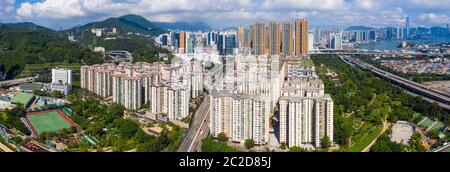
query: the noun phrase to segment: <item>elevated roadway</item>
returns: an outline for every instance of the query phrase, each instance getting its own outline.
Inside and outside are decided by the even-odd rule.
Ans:
[[[349,56],[345,56],[339,55],[340,58],[345,62],[349,64],[353,64],[362,68],[367,69],[371,71],[376,75],[385,78],[389,80],[393,83],[415,94],[423,97],[427,100],[431,102],[436,103],[442,107],[450,110],[450,95],[449,93],[434,89],[419,83],[412,81],[406,79],[385,71],[377,68],[370,64],[364,62],[360,60]]]
[[[207,137],[209,133],[210,111],[210,96],[206,95],[202,103],[198,109],[195,114],[192,122],[191,122],[189,130],[179,147],[178,146],[177,152],[197,152],[201,151],[201,144],[203,139]]]
[[[6,87],[18,85],[26,83],[30,83],[35,81],[36,78],[34,77],[29,77],[27,78],[23,78],[11,80],[1,81],[0,83],[0,87]]]

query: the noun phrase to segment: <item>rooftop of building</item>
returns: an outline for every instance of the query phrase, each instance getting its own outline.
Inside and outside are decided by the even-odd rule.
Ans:
[[[30,103],[34,96],[33,94],[24,93],[22,92],[18,92],[11,100],[11,102],[16,104],[19,103],[24,105],[28,105]]]
[[[332,101],[332,99],[330,95],[328,94],[324,94],[323,96],[317,97],[304,97],[296,96],[298,97],[288,96],[284,96],[280,97],[280,100],[286,100],[292,102],[297,102],[305,100],[319,100],[317,101],[323,100]]]
[[[21,90],[30,90],[34,91],[35,90],[39,90],[43,89],[44,85],[45,84],[39,83],[24,83],[26,84],[21,84],[20,87]]]
[[[211,93],[212,97],[216,98],[225,97],[229,97],[235,99],[250,99],[258,101],[268,101],[270,100],[268,96],[264,95],[252,95],[236,93],[231,92],[227,90],[215,90]]]

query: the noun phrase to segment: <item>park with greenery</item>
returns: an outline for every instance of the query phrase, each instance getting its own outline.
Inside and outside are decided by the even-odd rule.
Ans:
[[[70,93],[68,98],[72,104],[70,106],[74,114],[70,116],[88,135],[101,141],[100,145],[95,146],[89,145],[71,145],[68,150],[74,150],[78,151],[92,149],[111,149],[118,152],[125,151],[154,152],[158,152],[165,151],[170,152],[175,151],[181,141],[184,130],[177,126],[169,123],[160,125],[163,129],[159,136],[150,135],[143,131],[139,124],[129,119],[124,119],[124,113],[125,109],[123,106],[116,104],[109,106],[100,102],[94,94],[82,89]]]
[[[226,135],[225,133],[220,133],[217,138],[210,137],[206,138],[202,141],[202,145],[201,148],[202,152],[239,152],[239,150],[235,148],[228,145],[227,142],[229,139]]]
[[[414,113],[420,113],[425,115],[430,118],[442,121],[448,125],[450,124],[449,111],[442,108],[435,104],[430,103],[418,97],[411,96],[400,88],[394,86],[389,82],[383,79],[378,78],[369,71],[349,66],[335,56],[327,55],[313,55],[312,59],[316,65],[316,69],[320,77],[323,81],[325,85],[326,93],[331,95],[335,104],[334,115],[334,141],[342,147],[339,151],[359,152],[369,145],[371,141],[378,137],[381,133],[383,124],[388,123],[394,123],[400,120],[414,122]],[[412,145],[407,151],[420,151],[422,148],[415,148],[416,145]],[[326,74],[331,71],[337,73],[337,78],[333,78]],[[385,143],[380,141],[374,146]],[[383,141],[383,135],[379,138]]]

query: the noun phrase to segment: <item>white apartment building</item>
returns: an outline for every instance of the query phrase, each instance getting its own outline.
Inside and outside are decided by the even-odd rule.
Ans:
[[[52,69],[52,84],[70,85],[72,85],[72,70],[68,69],[59,68],[56,68]]]
[[[67,95],[70,90],[71,90],[72,78],[72,70],[68,69],[60,68],[56,68],[52,69],[52,82],[50,86],[51,91],[58,91],[66,95]]]
[[[140,62],[135,64],[129,63],[121,63],[117,65],[113,64],[106,64],[81,67],[81,87],[93,92],[104,98],[111,97],[114,103],[122,104],[126,108],[132,110],[140,110],[145,103],[149,105],[149,111],[155,114],[165,115],[171,119],[183,119],[189,115],[189,102],[191,98],[195,98],[201,95],[203,91],[203,75],[201,66],[198,61],[189,62],[181,61],[171,64],[155,63],[153,64]]]
[[[269,138],[270,121],[269,119],[278,100],[281,93],[280,89],[281,87],[282,79],[279,67],[278,57],[260,56],[243,56],[239,55],[232,58],[228,59],[225,66],[225,71],[223,75],[217,77],[214,86],[214,90],[211,95],[210,106],[210,131],[213,136],[217,136],[223,132],[234,142],[242,142],[248,139],[254,140],[256,144],[262,145],[267,143]]]
[[[279,139],[280,143],[285,143],[290,147],[298,146],[305,148],[317,148],[321,147],[321,140],[327,135],[332,142],[333,140],[333,102],[330,96],[324,93],[324,84],[317,76],[314,68],[305,68],[298,65],[289,64],[287,72],[287,80],[284,82],[282,90],[282,96],[279,102],[279,124],[280,134]]]
[[[233,94],[226,93],[226,91],[214,91],[210,100],[211,123],[210,124],[211,133],[213,136],[217,136],[223,132],[234,142],[243,142],[247,139],[251,139],[255,141],[255,144],[263,145],[267,143],[269,138],[269,118],[272,111],[270,107],[270,102],[268,98],[263,96],[256,96]]]

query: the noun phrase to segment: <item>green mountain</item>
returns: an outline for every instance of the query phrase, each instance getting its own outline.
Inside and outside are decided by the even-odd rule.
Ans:
[[[160,29],[157,26],[153,25],[153,23],[149,21],[145,18],[141,16],[137,15],[129,14],[131,15],[127,15],[120,17],[119,18],[119,19],[127,21],[138,25],[145,28],[150,29]]]
[[[153,26],[151,22],[144,18],[140,16],[134,15],[127,15],[122,17],[114,18],[110,18],[103,21],[89,23],[85,25],[77,27],[67,30],[61,32],[68,36],[74,36],[74,39],[81,44],[87,47],[105,47],[106,51],[117,50],[125,50],[131,52],[133,52],[143,47],[154,48],[155,45],[152,39],[145,35],[157,36],[168,31],[154,26]],[[108,30],[101,35],[103,36],[97,36],[92,33],[92,28],[103,28]],[[116,34],[111,33],[113,28],[116,28]],[[130,32],[139,34],[129,34]],[[110,32],[109,34],[106,32]]]
[[[55,31],[51,29],[38,25],[35,24],[30,22],[25,22],[21,23],[0,23],[0,27],[7,27],[17,29],[22,29],[35,31],[43,33],[55,33]]]
[[[134,15],[128,15],[117,18],[109,18],[103,21],[89,23],[82,26],[72,28],[68,30],[60,31],[68,34],[73,34],[75,37],[80,36],[86,32],[91,32],[91,29],[96,28],[107,28],[109,29],[116,28],[118,33],[122,35],[125,35],[130,32],[153,36],[157,36],[163,33],[167,32],[166,30],[159,28],[153,26],[151,22],[144,18],[140,16]]]
[[[156,27],[149,21],[143,17],[136,15],[126,15],[118,18],[110,18],[103,21],[91,23],[60,32],[68,36],[74,36],[74,38],[77,42],[86,47],[104,47],[107,51],[122,50],[131,52],[135,61],[155,62],[160,60],[158,54],[163,53],[170,54],[170,52],[155,45],[154,40],[150,37],[159,35],[168,32],[167,30]],[[92,33],[92,28],[105,28],[106,30],[101,36],[97,36]],[[116,28],[116,34],[112,33],[112,28]],[[139,34],[128,34],[131,32]]]
[[[5,24],[0,25],[0,71],[4,74],[3,79],[13,79],[23,70],[26,64],[64,63],[67,64],[75,63],[82,64],[94,64],[103,62],[101,55],[93,53],[89,49],[78,44],[71,42],[66,37],[61,37],[54,32],[50,32],[50,29],[43,28],[37,29],[30,29],[27,27],[35,24],[18,24],[9,26]]]

